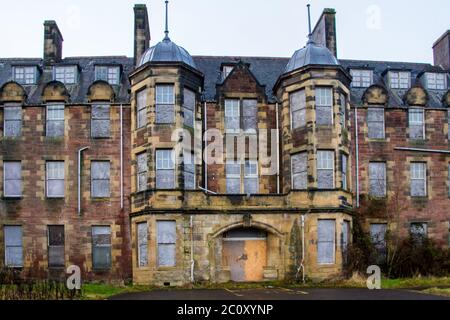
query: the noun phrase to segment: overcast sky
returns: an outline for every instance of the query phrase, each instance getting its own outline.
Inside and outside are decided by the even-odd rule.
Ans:
[[[0,12],[0,26],[2,42],[0,49],[0,57],[41,57],[43,49],[43,20],[56,20],[64,37],[63,56],[108,55],[133,55],[133,7],[135,3],[144,3],[148,6],[152,40],[152,45],[162,39],[164,27],[164,0],[117,0],[14,0],[3,3]],[[294,51],[305,45],[307,33],[307,1],[299,0],[171,0],[169,16],[170,34],[172,40],[185,48],[193,55],[226,55],[290,57]],[[356,1],[342,0],[313,0],[312,5],[312,19],[314,25],[324,8],[336,8],[337,14],[338,56],[347,59],[404,61],[417,62],[432,62],[432,45],[450,26],[450,0],[360,0]]]

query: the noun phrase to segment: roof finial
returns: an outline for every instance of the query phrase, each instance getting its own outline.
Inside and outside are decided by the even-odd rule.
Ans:
[[[165,26],[165,39],[169,40],[167,39],[169,39],[168,20],[168,5],[169,1],[167,0],[165,2],[166,9]]]

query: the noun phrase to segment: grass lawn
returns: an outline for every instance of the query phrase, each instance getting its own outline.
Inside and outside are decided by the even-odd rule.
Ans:
[[[422,292],[435,295],[439,295],[443,296],[450,297],[450,288],[433,288],[425,290]]]

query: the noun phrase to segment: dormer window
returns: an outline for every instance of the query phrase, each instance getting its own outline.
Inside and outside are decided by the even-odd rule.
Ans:
[[[222,80],[225,80],[232,71],[235,68],[232,66],[224,66],[222,72]]]
[[[373,81],[373,71],[371,70],[355,69],[351,69],[353,70],[350,70],[351,75],[353,78],[352,83],[352,87],[361,87],[365,88],[371,86]]]
[[[390,87],[393,89],[407,89],[410,87],[410,83],[411,77],[410,72],[404,72],[390,71],[389,74],[389,79]]]
[[[13,67],[13,77],[14,81],[22,85],[29,85],[36,84],[37,80],[37,67],[35,66],[17,66]]]
[[[426,73],[426,83],[427,89],[436,90],[443,90],[447,89],[447,75],[444,73]]]
[[[54,80],[59,81],[65,84],[76,84],[77,80],[77,67],[75,66],[56,66],[54,70]]]
[[[95,69],[95,76],[96,80],[102,80],[107,82],[112,85],[119,85],[120,81],[120,67],[118,66],[96,66]]]

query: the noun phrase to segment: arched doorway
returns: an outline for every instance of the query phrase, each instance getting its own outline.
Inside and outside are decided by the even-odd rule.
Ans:
[[[260,281],[264,280],[264,269],[267,265],[267,252],[268,248],[267,243],[267,232],[260,229],[239,227],[223,233],[222,242],[222,265],[230,269],[231,280],[237,282],[243,282]]]

